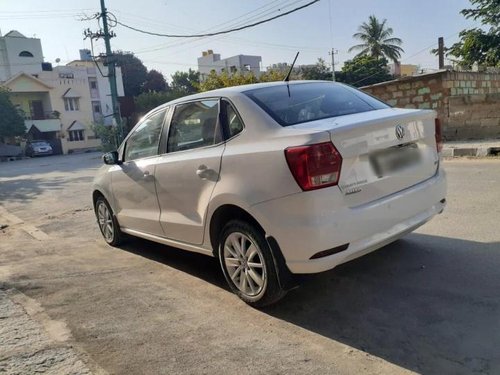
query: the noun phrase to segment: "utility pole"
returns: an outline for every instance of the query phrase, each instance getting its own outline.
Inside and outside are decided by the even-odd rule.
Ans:
[[[99,62],[92,57],[100,72],[103,77],[107,77],[110,85],[112,109],[112,115],[118,131],[118,144],[123,140],[124,136],[120,113],[117,88],[116,75],[116,62],[111,49],[110,39],[116,36],[115,33],[109,30],[107,10],[105,6],[105,0],[100,0],[101,12],[96,14],[91,18],[87,19],[102,19],[103,29],[93,32],[89,29],[84,31],[85,38],[89,38],[93,41],[101,38],[105,40],[106,55],[101,54],[100,56],[103,60],[104,65],[108,67],[108,74],[104,76],[99,67]]]
[[[332,73],[332,81],[335,82],[335,62],[334,55],[337,54],[338,54],[338,50],[335,50],[333,47],[329,53],[331,55]]]
[[[120,141],[123,139],[123,132],[120,115],[118,100],[116,77],[115,60],[111,48],[110,40],[114,35],[109,33],[107,14],[107,10],[105,6],[105,0],[100,0],[101,10],[101,18],[103,22],[103,26],[105,46],[106,50],[106,58],[108,66],[108,78],[110,86],[111,92],[111,97],[113,114],[118,130]]]
[[[444,69],[444,39],[443,37],[439,37],[438,40],[438,47],[439,65],[439,69]]]

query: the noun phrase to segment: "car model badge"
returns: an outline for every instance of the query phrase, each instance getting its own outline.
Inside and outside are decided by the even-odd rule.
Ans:
[[[401,125],[397,125],[395,129],[395,131],[396,135],[399,140],[403,139],[405,135],[405,128]]]

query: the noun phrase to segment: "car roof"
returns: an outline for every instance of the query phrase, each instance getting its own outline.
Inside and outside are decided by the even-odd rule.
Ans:
[[[229,97],[243,93],[250,90],[259,89],[269,87],[281,86],[290,85],[297,85],[311,83],[330,83],[339,84],[331,81],[311,80],[300,80],[298,81],[293,81],[285,82],[281,81],[250,84],[237,86],[227,87],[186,96],[173,100],[157,107],[153,111],[165,106],[175,105],[175,104],[187,101],[206,98],[217,96],[229,96]]]

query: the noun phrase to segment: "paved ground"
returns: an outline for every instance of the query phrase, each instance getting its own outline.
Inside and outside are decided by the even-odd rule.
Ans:
[[[500,374],[500,207],[500,159],[478,160],[457,159],[444,162],[449,176],[448,208],[444,213],[411,235],[370,255],[325,273],[309,277],[300,288],[292,292],[279,304],[261,311],[249,308],[228,291],[216,262],[209,258],[140,240],[132,241],[121,249],[109,248],[100,238],[89,203],[90,183],[100,161],[97,154],[39,158],[0,164],[0,224],[9,223],[0,236],[0,372],[32,372],[36,369],[54,373],[108,372],[114,374],[248,374],[252,373],[281,374],[399,374],[411,372],[430,374]],[[44,337],[40,347],[27,357],[3,344],[20,345],[25,328],[11,329],[20,319],[35,327],[30,337]],[[54,348],[54,358],[65,358],[64,367],[53,367],[50,358],[37,359]],[[45,368],[33,367],[39,362],[47,364]]]
[[[0,373],[19,374],[41,373],[60,374],[90,374],[91,370],[85,365],[79,357],[85,355],[76,352],[70,345],[66,345],[69,330],[60,322],[55,322],[48,318],[38,303],[21,294],[10,290],[9,293],[0,290],[0,346],[2,350],[0,354]]]

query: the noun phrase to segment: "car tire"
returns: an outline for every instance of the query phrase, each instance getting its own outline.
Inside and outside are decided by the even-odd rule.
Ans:
[[[109,245],[113,246],[117,246],[123,242],[124,236],[120,229],[119,225],[113,212],[109,204],[103,196],[97,198],[95,205],[95,212],[99,228],[104,239]]]
[[[225,225],[221,233],[218,249],[218,256],[223,273],[230,288],[241,300],[254,307],[263,307],[276,302],[285,296],[286,292],[280,285],[278,277],[279,265],[275,262],[269,246],[261,230],[246,222],[238,220],[232,220]]]

